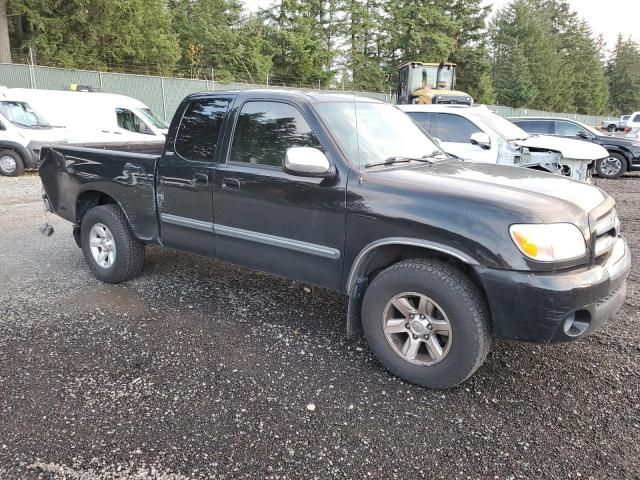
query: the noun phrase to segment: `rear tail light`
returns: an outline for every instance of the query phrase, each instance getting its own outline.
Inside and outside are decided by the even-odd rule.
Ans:
[[[632,129],[629,127],[625,127],[624,132],[625,134],[630,133]]]

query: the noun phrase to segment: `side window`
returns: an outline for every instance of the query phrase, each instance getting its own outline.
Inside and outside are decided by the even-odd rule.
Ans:
[[[231,100],[224,98],[206,99],[193,101],[189,104],[184,113],[177,131],[174,146],[175,152],[186,160],[201,161],[213,161],[214,155],[223,121]]]
[[[149,134],[154,134],[147,126],[136,114],[129,110],[124,108],[116,108],[117,122],[119,127],[136,133]]]
[[[236,126],[229,161],[280,167],[288,148],[296,146],[304,146],[322,149],[316,136],[298,109],[285,103],[254,101],[244,104],[239,115]]]
[[[520,121],[514,122],[515,124],[524,130],[529,133],[534,134],[555,135],[554,122],[550,121],[543,121],[537,120],[535,121]]]
[[[473,133],[482,132],[476,125],[466,118],[456,115],[439,113],[437,119],[437,128],[431,132],[433,136],[439,139],[443,142],[462,143],[470,143],[470,138]]]
[[[432,119],[435,113],[427,112],[406,112],[416,124],[428,133],[432,133],[431,132]]]
[[[556,134],[562,136],[567,136],[571,137],[576,136],[581,132],[586,134],[586,131],[578,125],[569,122],[561,121],[556,121]]]
[[[640,114],[636,114],[638,115],[635,115],[632,121],[632,122],[636,123],[640,123]]]

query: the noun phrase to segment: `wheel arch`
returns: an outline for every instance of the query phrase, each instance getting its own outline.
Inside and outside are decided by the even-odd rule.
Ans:
[[[112,204],[117,206],[123,214],[130,228],[132,227],[129,217],[126,211],[119,202],[115,200],[112,196],[99,190],[92,189],[90,190],[85,190],[78,195],[75,205],[75,222],[73,232],[74,238],[78,246],[80,247],[80,228],[84,217],[91,208],[102,205],[108,205]]]
[[[464,273],[474,282],[487,300],[487,295],[474,267],[480,265],[476,259],[458,249],[427,240],[406,238],[388,238],[371,243],[361,250],[353,262],[345,284],[345,290],[349,298],[347,317],[347,335],[352,336],[362,332],[361,315],[362,300],[368,285],[379,272],[392,265],[408,258],[436,258],[450,264]]]

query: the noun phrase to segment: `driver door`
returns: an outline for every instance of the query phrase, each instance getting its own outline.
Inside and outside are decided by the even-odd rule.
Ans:
[[[247,100],[238,107],[226,158],[221,159],[216,169],[214,193],[214,215],[217,256],[233,263],[291,278],[332,288],[339,288],[342,271],[342,260],[345,238],[345,200],[346,180],[338,171],[333,178],[323,178],[296,176],[283,171],[282,164],[288,148],[301,146],[312,147],[328,153],[317,135],[318,123],[312,128],[309,116],[293,104],[271,100]]]

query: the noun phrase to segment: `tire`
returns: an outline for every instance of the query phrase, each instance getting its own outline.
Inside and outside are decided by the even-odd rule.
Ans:
[[[617,126],[612,124],[613,125],[609,125],[607,129],[608,132],[613,133],[617,131],[618,130]]]
[[[12,150],[0,150],[0,174],[7,176],[11,176],[15,177],[24,174],[25,168],[24,162],[20,154]]]
[[[92,208],[85,214],[81,224],[81,245],[85,259],[94,275],[101,281],[114,284],[121,283],[136,277],[141,273],[143,266],[145,249],[144,244],[133,236],[125,216],[117,205],[103,205]],[[101,259],[100,253],[106,254],[101,263],[97,262]],[[92,250],[92,239],[96,241]],[[97,252],[97,257],[93,255]],[[112,253],[113,257],[108,256]]]
[[[362,310],[364,334],[370,348],[382,365],[393,374],[412,383],[431,388],[446,388],[454,386],[468,379],[483,363],[489,351],[492,338],[488,307],[481,292],[467,276],[453,267],[441,261],[429,259],[411,259],[393,265],[377,275],[365,293]],[[420,298],[429,298],[425,303],[434,307],[426,316],[428,324],[426,328],[417,315],[412,319],[393,306],[393,302],[400,303],[405,293],[418,294],[423,297],[407,298],[415,313],[420,311]],[[399,352],[409,341],[422,343],[413,361]],[[440,343],[442,355],[438,361],[431,352],[435,347],[427,348],[429,341]],[[436,330],[445,331],[444,322],[449,324],[449,336],[433,335]],[[400,320],[386,319],[389,315],[407,322],[404,326],[399,324]],[[421,321],[423,326],[421,332],[417,327]]]
[[[596,163],[596,172],[601,178],[616,179],[620,177],[626,172],[627,166],[626,159],[621,155],[617,153],[610,153],[609,157],[605,159],[599,160]]]

